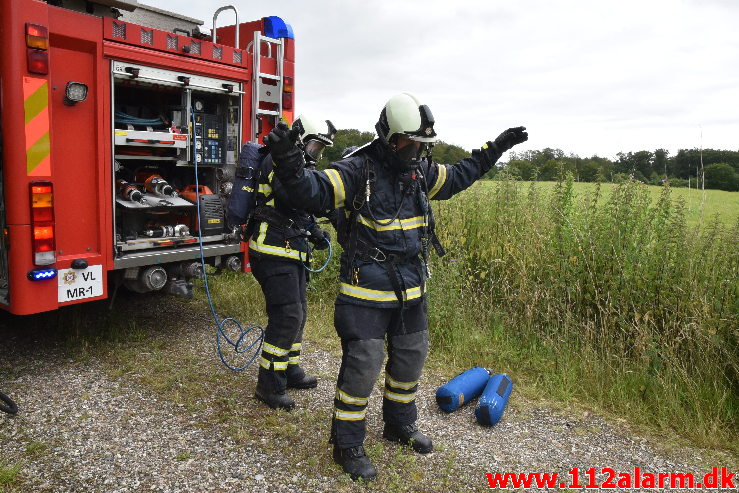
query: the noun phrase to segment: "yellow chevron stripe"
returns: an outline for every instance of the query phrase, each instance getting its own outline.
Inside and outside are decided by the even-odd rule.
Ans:
[[[24,102],[25,124],[27,124],[33,120],[43,110],[48,107],[48,84],[45,80],[35,91],[25,97]]]
[[[25,136],[27,174],[33,176],[43,176],[51,174],[50,148],[49,115],[48,111],[49,103],[48,82],[44,79],[29,77],[23,77]]]
[[[50,154],[50,135],[47,131],[43,136],[26,151],[27,159],[27,174],[31,174]],[[49,171],[45,174],[50,174],[50,168]]]

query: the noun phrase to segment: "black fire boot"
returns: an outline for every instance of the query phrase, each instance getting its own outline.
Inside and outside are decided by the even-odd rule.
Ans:
[[[334,444],[333,453],[333,457],[336,463],[342,466],[345,473],[349,474],[350,478],[355,481],[359,480],[368,481],[375,479],[377,474],[377,470],[365,453],[363,446],[361,445],[354,447],[343,449]]]
[[[258,379],[255,393],[255,397],[263,402],[273,409],[282,409],[289,411],[294,408],[295,402],[285,393],[284,372],[271,371],[260,367],[259,370]]]
[[[286,370],[287,382],[287,388],[304,389],[311,389],[317,387],[317,377],[307,375],[303,369],[298,364],[290,364]]]
[[[433,445],[432,440],[419,431],[415,424],[410,424],[401,426],[397,426],[386,423],[383,432],[383,438],[387,440],[409,445],[417,452],[423,454],[429,453],[433,451]]]

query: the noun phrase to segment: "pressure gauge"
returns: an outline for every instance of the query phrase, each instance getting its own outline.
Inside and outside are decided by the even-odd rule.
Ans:
[[[196,150],[201,150],[202,148],[202,142],[200,140],[196,140]]]
[[[204,103],[200,100],[195,100],[194,103],[194,107],[195,111],[199,111],[197,112],[203,111],[204,107]]]

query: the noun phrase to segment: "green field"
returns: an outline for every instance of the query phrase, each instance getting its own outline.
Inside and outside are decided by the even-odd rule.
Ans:
[[[705,196],[694,190],[647,186],[636,182],[602,185],[586,183],[530,183],[511,181],[482,181],[447,202],[435,202],[438,235],[448,254],[432,260],[433,275],[429,282],[430,364],[451,375],[477,364],[512,376],[519,392],[561,402],[584,403],[662,431],[669,431],[704,446],[738,450],[739,414],[739,192],[706,191]],[[308,336],[335,345],[336,339],[330,323],[337,263],[312,281],[312,313]]]
[[[731,225],[739,219],[739,192],[730,192],[718,190],[706,190],[705,192],[691,188],[671,188],[672,199],[676,201],[680,200],[684,201],[686,210],[686,217],[688,224],[695,225],[708,222],[718,215],[720,221],[726,224]],[[596,183],[573,183],[575,195],[582,195],[591,192],[595,189]],[[645,185],[645,189],[649,191],[652,201],[657,200],[663,187],[650,185]],[[611,192],[618,185],[611,183],[600,184],[604,199],[609,197]],[[544,190],[550,191],[557,182],[535,182]],[[479,183],[477,186],[491,186],[492,182],[488,181]],[[529,186],[531,182],[521,182],[523,186]]]

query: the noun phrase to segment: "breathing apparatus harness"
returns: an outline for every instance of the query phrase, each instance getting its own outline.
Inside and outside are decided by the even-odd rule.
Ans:
[[[360,209],[365,208],[373,221],[380,226],[387,226],[397,220],[403,208],[406,198],[415,194],[423,215],[421,242],[421,253],[426,279],[430,278],[431,274],[428,264],[429,246],[433,245],[438,255],[443,256],[445,252],[435,233],[435,220],[428,195],[428,187],[426,179],[418,165],[401,172],[401,185],[405,188],[398,208],[389,220],[378,220],[373,213],[371,205],[372,188],[376,180],[376,174],[373,168],[373,160],[366,156],[362,156],[365,182],[364,193],[355,195],[349,215],[339,213],[337,226],[342,236],[342,243],[346,243],[349,269],[354,269],[352,282],[358,283],[358,269],[354,266],[357,255],[371,260],[382,266],[386,271],[402,311],[406,301],[396,267],[397,265],[413,260],[410,256],[386,252],[379,248],[370,246],[359,240],[357,223]],[[430,145],[426,157],[429,163],[433,162]]]
[[[243,371],[255,360],[260,353],[264,335],[264,328],[259,325],[251,325],[245,329],[236,319],[229,317],[220,320],[215,310],[208,284],[208,277],[206,269],[201,228],[198,228],[199,249],[205,289],[212,316],[217,327],[216,342],[219,358],[226,367],[235,371]],[[192,152],[195,175],[197,215],[199,219],[201,213],[200,208],[198,173],[198,164],[196,148],[195,130],[196,126],[194,111],[191,107],[192,141]],[[233,366],[225,359],[222,344],[222,340],[233,348],[234,352],[239,355],[253,351],[253,354],[248,354],[246,363],[241,366]],[[234,340],[225,333],[224,328],[229,323],[238,327],[239,336]],[[253,333],[258,333],[251,342],[246,342],[252,338]]]
[[[258,204],[252,215],[253,221],[265,222],[283,234],[287,246],[290,239],[303,237],[308,240],[311,236],[311,230],[318,225],[314,218],[307,224],[301,225],[291,218],[274,207],[266,205],[273,198],[274,194],[272,193],[263,198],[257,195]],[[320,273],[327,267],[333,254],[333,250],[330,240],[325,236],[320,240],[325,242],[329,251],[325,262],[319,269],[311,269],[309,266],[311,257],[315,247],[309,247],[304,260],[299,250],[298,252],[300,261],[304,268],[310,273]]]

